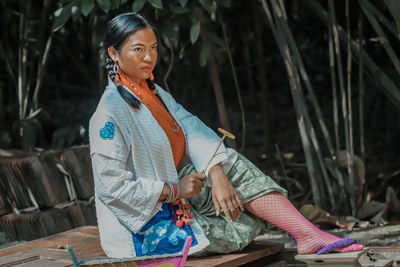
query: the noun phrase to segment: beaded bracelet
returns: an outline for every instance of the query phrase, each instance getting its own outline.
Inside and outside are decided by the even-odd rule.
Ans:
[[[177,184],[170,182],[168,182],[165,184],[169,187],[170,191],[170,192],[165,202],[170,203],[175,202],[178,197],[180,193],[180,189],[179,184],[177,186]]]

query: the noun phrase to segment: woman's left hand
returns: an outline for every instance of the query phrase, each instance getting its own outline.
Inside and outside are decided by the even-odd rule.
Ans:
[[[223,170],[221,165],[218,164],[212,167],[209,173],[211,178],[212,184],[212,197],[213,201],[216,211],[216,215],[219,216],[221,207],[229,221],[232,221],[232,218],[237,221],[240,216],[240,211],[244,211],[243,205],[237,193],[229,181]]]

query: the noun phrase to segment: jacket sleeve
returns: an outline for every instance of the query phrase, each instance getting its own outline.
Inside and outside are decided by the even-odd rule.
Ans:
[[[182,107],[171,95],[158,86],[157,87],[165,104],[184,130],[186,145],[186,153],[190,158],[197,171],[203,171],[217,147],[221,139],[213,130],[208,127],[196,116],[195,116]],[[228,161],[228,155],[227,150],[224,144],[221,145],[205,171],[207,178],[206,184],[211,187],[211,182],[208,175],[210,168],[221,162]]]
[[[95,192],[100,201],[108,207],[123,225],[133,232],[136,233],[150,220],[165,183],[143,177],[136,177],[132,171],[127,169],[127,163],[129,159],[130,148],[125,142],[120,130],[114,121],[111,116],[99,114],[93,116],[90,122],[89,129],[90,147],[95,185]]]

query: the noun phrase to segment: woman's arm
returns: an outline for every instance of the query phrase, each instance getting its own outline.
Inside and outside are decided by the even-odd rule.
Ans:
[[[90,148],[91,154],[96,196],[118,219],[121,223],[131,231],[137,233],[151,217],[162,193],[165,182],[155,180],[150,177],[136,177],[132,171],[127,169],[127,163],[129,159],[131,151],[130,146],[125,141],[124,135],[111,114],[100,112],[94,115],[90,122],[89,128]]]

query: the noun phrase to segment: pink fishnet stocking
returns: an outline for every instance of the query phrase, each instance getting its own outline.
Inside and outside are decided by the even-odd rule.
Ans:
[[[269,222],[287,232],[295,238],[297,242],[297,249],[299,254],[312,254],[316,252],[327,245],[339,240],[341,239],[319,229],[306,219],[292,204],[285,196],[277,192],[273,192],[256,199],[245,204],[245,208],[257,216]],[[362,250],[363,246],[358,244],[352,244],[354,245],[333,250],[336,252],[349,252]]]

